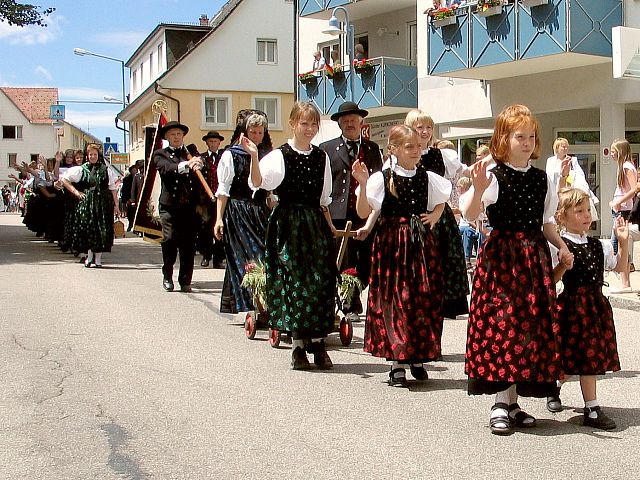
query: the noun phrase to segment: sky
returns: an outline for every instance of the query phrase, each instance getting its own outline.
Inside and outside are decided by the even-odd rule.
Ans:
[[[72,103],[71,101],[104,102],[104,95],[120,100],[122,96],[122,68],[119,62],[88,56],[74,55],[73,48],[80,48],[103,55],[127,61],[139,45],[159,23],[198,23],[201,14],[206,14],[211,19],[227,0],[116,0],[104,1],[82,0],[40,0],[36,2],[22,2],[39,4],[43,8],[54,7],[56,11],[47,18],[47,27],[30,26],[19,28],[0,21],[0,86],[21,87],[58,87],[61,103],[66,105],[66,120],[103,140],[109,136],[113,142],[123,143],[123,135],[114,125],[115,116],[122,108],[122,103]],[[128,93],[129,72],[126,68],[125,73],[126,92]]]

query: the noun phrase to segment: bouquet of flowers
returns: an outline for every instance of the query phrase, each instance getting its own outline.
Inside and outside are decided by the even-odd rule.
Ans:
[[[259,311],[264,311],[266,308],[266,274],[264,264],[258,261],[245,264],[244,268],[245,272],[240,286],[250,289],[251,290],[256,306]]]
[[[357,276],[357,272],[355,268],[350,268],[343,271],[340,276],[338,291],[341,301],[345,304],[351,304],[354,295],[360,295],[364,287],[361,281]]]

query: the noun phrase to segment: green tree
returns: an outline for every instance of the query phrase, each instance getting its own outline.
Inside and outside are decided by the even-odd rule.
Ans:
[[[45,17],[55,11],[55,8],[47,8],[42,11],[40,6],[23,3],[19,3],[14,0],[0,0],[0,21],[5,21],[10,25],[24,26],[33,25],[46,26]]]

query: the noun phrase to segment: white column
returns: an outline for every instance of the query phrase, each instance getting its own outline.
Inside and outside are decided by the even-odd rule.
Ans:
[[[601,237],[610,237],[612,224],[611,210],[608,204],[612,200],[614,192],[616,188],[616,178],[617,166],[610,155],[605,157],[603,154],[603,148],[609,148],[614,140],[619,138],[621,139],[625,137],[625,104],[613,103],[607,99],[600,103],[600,189],[598,193],[601,203]]]

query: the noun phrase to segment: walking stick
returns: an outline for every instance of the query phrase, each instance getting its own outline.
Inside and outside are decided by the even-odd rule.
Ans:
[[[204,177],[201,171],[197,170],[195,173],[207,195],[212,202],[216,203],[216,198],[210,187],[208,183]],[[199,152],[195,148],[195,146],[189,145],[187,148],[187,159],[189,162],[192,158],[192,156],[200,156]],[[188,148],[192,146],[192,149]]]

